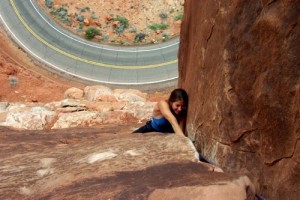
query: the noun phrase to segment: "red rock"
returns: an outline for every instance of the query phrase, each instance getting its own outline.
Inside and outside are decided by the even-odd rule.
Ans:
[[[89,19],[84,19],[84,24],[85,26],[89,26],[90,24],[90,23]]]
[[[222,1],[219,5],[209,0],[192,0],[185,2],[185,10],[180,39],[179,62],[179,86],[186,89],[190,98],[187,131],[191,138],[195,138],[196,147],[207,157],[220,165],[226,171],[247,171],[261,193],[268,199],[298,199],[300,194],[299,161],[300,156],[299,133],[300,88],[299,84],[300,70],[300,47],[299,4],[293,1]]]
[[[17,131],[0,126],[0,158],[1,166],[0,170],[1,178],[6,180],[1,183],[0,199],[137,199],[149,199],[158,199],[163,197],[159,194],[165,194],[163,199],[171,199],[175,197],[179,199],[191,198],[193,197],[202,200],[214,197],[218,194],[223,194],[222,200],[243,199],[254,199],[254,190],[253,186],[247,177],[238,174],[214,172],[214,166],[203,164],[195,157],[195,150],[189,139],[173,134],[131,134],[129,129],[133,127],[125,126],[103,126],[96,128],[83,128],[41,131]],[[217,191],[212,193],[216,187]],[[202,191],[206,191],[204,196]]]

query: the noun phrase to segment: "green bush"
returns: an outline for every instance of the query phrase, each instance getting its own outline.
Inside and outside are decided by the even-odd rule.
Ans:
[[[165,30],[169,28],[169,25],[164,23],[159,24],[155,23],[152,24],[148,26],[151,30],[155,31],[160,30]]]
[[[163,18],[163,20],[168,18],[168,14],[166,13],[160,13],[159,15],[162,20]]]
[[[91,18],[94,19],[98,19],[98,16],[94,13],[92,13]]]
[[[180,14],[174,17],[174,21],[182,20],[183,16],[183,14]]]
[[[165,41],[169,39],[170,38],[170,34],[168,33],[163,33],[162,36],[162,40]]]
[[[11,87],[15,87],[19,82],[18,78],[15,76],[9,76],[9,83]]]
[[[84,12],[88,11],[89,13],[90,9],[89,7],[85,7],[85,8],[80,9],[80,12]]]
[[[125,26],[122,24],[121,24],[115,28],[115,33],[119,35],[123,33],[125,29]]]
[[[76,18],[77,21],[82,22],[84,21],[84,16],[80,15],[79,14]]]
[[[85,37],[88,39],[93,39],[96,35],[100,35],[100,31],[97,29],[93,27],[91,27],[87,29],[85,33]]]
[[[45,4],[48,8],[52,8],[53,4],[53,0],[45,0]]]
[[[118,21],[122,24],[119,25],[123,25],[125,29],[126,28],[129,26],[129,22],[127,18],[119,16],[116,16],[118,17],[111,19],[114,21]]]
[[[68,17],[68,12],[67,8],[64,8],[68,5],[64,4],[66,5],[62,5],[56,9],[52,8],[51,8],[50,12],[52,15],[56,15],[54,16],[59,19],[64,23],[68,23],[72,21],[71,17],[69,15]]]
[[[106,42],[110,41],[109,40],[109,36],[107,35],[103,36],[101,39],[101,41]]]
[[[146,36],[146,34],[141,32],[139,34],[138,32],[135,36],[134,42],[137,43],[142,41]]]
[[[84,25],[84,23],[80,22],[79,25],[79,29],[83,29]]]
[[[71,17],[67,16],[63,18],[60,20],[64,23],[70,23],[72,21]]]
[[[128,31],[131,33],[136,33],[137,31],[135,27],[133,27]]]

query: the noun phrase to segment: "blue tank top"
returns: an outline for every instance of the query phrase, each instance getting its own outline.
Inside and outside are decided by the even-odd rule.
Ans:
[[[174,132],[172,127],[168,120],[163,117],[162,118],[158,118],[152,117],[151,124],[152,127],[156,130],[160,132],[170,132],[170,133]]]

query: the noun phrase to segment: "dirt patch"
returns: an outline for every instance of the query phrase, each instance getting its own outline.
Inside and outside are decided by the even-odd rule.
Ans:
[[[83,87],[83,85],[63,79],[54,74],[53,74],[46,70],[36,63],[20,48],[12,41],[1,27],[0,30],[0,37],[2,38],[0,41],[1,50],[0,48],[0,83],[1,87],[0,92],[0,101],[19,102],[48,102],[52,101],[59,100],[63,97],[64,91],[68,88],[74,86],[79,87]]]
[[[162,42],[170,39],[179,36],[180,32],[181,21],[183,14],[183,8],[184,0],[158,0],[154,1],[144,0],[88,0],[37,0],[38,4],[59,24],[70,31],[82,37],[90,37],[93,41],[101,43],[123,45],[137,45]],[[90,30],[90,32],[85,31]]]

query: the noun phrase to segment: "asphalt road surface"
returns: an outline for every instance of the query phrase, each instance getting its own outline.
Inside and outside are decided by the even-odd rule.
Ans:
[[[33,0],[1,0],[0,9],[0,20],[7,31],[16,42],[26,51],[36,59],[45,64],[50,70],[54,70],[65,76],[74,77],[75,79],[105,84],[133,86],[150,85],[154,85],[177,81],[178,75],[178,67],[177,54],[179,43],[179,39],[174,39],[160,44],[131,47],[102,45],[85,40],[63,29],[45,14]]]

